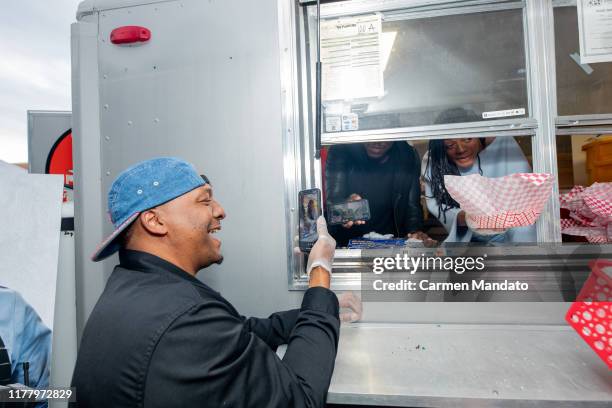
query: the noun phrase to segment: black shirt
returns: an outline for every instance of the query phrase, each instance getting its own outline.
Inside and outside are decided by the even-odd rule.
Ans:
[[[110,278],[86,325],[80,347],[72,382],[76,389],[77,407],[187,407],[198,406],[221,407],[320,407],[324,405],[333,369],[339,335],[338,302],[334,293],[322,287],[307,289],[300,309],[272,314],[268,319],[244,318],[217,292],[176,266],[151,254],[135,251],[121,251],[120,261]],[[285,343],[289,344],[284,359],[280,360],[274,351],[277,346]]]
[[[420,199],[421,194],[420,183],[420,160],[415,150],[405,142],[394,142],[387,154],[387,159],[383,161],[368,158],[364,144],[349,144],[332,146],[329,151],[326,163],[325,182],[327,206],[347,200],[352,193],[357,193],[369,201],[371,218],[366,224],[346,229],[339,225],[330,226],[330,232],[337,242],[338,246],[346,246],[350,239],[361,237],[366,233],[373,231],[383,234],[392,234],[397,237],[404,237],[409,233],[422,229],[423,215]]]
[[[370,218],[365,224],[353,226],[350,233],[351,237],[360,237],[370,232],[374,231],[381,234],[395,234],[392,190],[394,175],[394,165],[389,156],[385,156],[384,162],[379,159],[374,159],[368,158],[363,167],[353,173],[348,177],[349,191],[353,191],[358,194],[364,199],[367,199],[370,209]]]

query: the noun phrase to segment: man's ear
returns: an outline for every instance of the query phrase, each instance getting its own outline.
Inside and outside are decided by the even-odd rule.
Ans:
[[[159,212],[155,209],[150,209],[142,212],[138,218],[138,220],[145,231],[153,235],[163,236],[167,234],[167,226],[164,221]]]

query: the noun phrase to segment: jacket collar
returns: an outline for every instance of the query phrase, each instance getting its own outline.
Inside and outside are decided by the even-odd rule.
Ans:
[[[164,271],[177,276],[199,286],[203,286],[210,290],[210,288],[192,275],[179,267],[155,255],[145,252],[134,250],[121,249],[119,252],[120,267],[127,269],[136,270],[144,272],[155,272]]]

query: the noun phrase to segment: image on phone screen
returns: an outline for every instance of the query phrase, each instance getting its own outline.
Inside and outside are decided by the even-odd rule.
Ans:
[[[316,226],[317,218],[322,214],[320,189],[312,189],[310,190],[305,190],[300,192],[299,197],[299,216],[299,234],[300,248],[303,250],[309,250],[317,239],[318,238]]]
[[[357,221],[361,220],[366,221],[370,219],[370,213],[369,204],[367,199],[363,199],[356,201],[348,201],[331,205],[328,209],[328,221],[330,225],[342,224],[351,221]]]

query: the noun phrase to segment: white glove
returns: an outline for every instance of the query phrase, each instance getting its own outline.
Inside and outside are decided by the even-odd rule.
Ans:
[[[467,226],[475,233],[481,235],[494,235],[503,233],[507,230],[505,229],[488,229],[478,228],[478,226],[475,220],[473,220],[466,212],[465,218]]]
[[[361,320],[362,314],[362,304],[361,299],[352,292],[344,292],[338,299],[341,310],[340,315],[340,320],[343,322],[353,322]]]
[[[325,218],[321,215],[317,220],[317,227],[318,239],[311,249],[308,259],[306,271],[309,277],[312,269],[319,266],[328,271],[331,276],[332,270],[332,266],[336,245],[336,241],[329,235]]]

